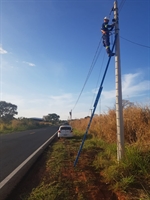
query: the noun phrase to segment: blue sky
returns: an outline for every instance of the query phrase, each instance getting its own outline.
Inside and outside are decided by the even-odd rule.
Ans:
[[[101,51],[98,59],[77,104],[76,103],[88,73],[98,45],[101,38],[100,28],[104,17],[108,16],[113,5],[114,0],[67,0],[51,0],[1,0],[0,3],[0,91],[0,100],[12,103],[18,106],[18,113],[17,117],[42,117],[50,113],[55,113],[59,115],[61,119],[68,119],[70,110],[72,109],[73,118],[81,118],[90,115],[97,89],[101,81],[104,69],[108,59],[104,47],[100,46]],[[147,104],[150,105],[150,48],[143,47],[127,41],[122,38],[124,38],[136,43],[150,47],[150,0],[118,0],[119,12],[120,37],[121,59],[122,86],[123,98],[143,105]],[[106,77],[103,90],[96,113],[99,114],[113,107],[115,102],[115,63],[113,56]],[[113,35],[110,40],[112,45],[113,39]],[[113,12],[109,18],[113,19]]]

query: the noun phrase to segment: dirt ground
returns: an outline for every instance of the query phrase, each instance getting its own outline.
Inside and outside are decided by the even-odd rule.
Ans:
[[[124,197],[118,194],[117,195],[110,190],[109,191],[109,186],[105,183],[104,183],[102,178],[100,175],[100,173],[96,173],[93,169],[88,160],[92,160],[92,155],[90,154],[84,154],[84,151],[82,154],[82,160],[81,158],[78,164],[80,169],[81,170],[74,170],[73,164],[70,160],[70,162],[66,162],[66,166],[62,169],[62,177],[64,181],[70,180],[68,181],[72,182],[72,185],[68,190],[74,190],[76,194],[83,192],[85,192],[87,197],[87,199],[85,200],[126,200]],[[47,171],[46,170],[46,154],[47,150],[45,150],[45,151],[39,158],[30,170],[25,176],[22,180],[9,196],[6,200],[22,200],[25,193],[29,193],[31,192],[33,188],[37,187],[40,183],[42,179],[42,177],[46,176]],[[78,200],[78,195],[73,195],[72,200]],[[75,180],[76,181],[81,184],[74,185]],[[72,157],[72,153],[68,152]],[[49,199],[52,200],[54,199]]]

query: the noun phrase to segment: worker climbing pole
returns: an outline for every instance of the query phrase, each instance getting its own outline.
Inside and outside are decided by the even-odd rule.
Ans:
[[[99,89],[97,95],[93,106],[93,110],[91,115],[90,120],[87,127],[86,131],[83,137],[82,142],[77,155],[76,159],[74,163],[74,166],[76,166],[79,157],[83,146],[87,135],[88,133],[88,131],[90,127],[95,111],[100,97],[103,87],[103,83],[108,69],[111,58],[111,56],[110,56],[107,63],[104,73]],[[112,49],[113,52],[115,44],[116,43],[117,35],[116,33],[114,43]]]
[[[115,0],[113,9],[114,13],[114,18],[113,22],[116,22],[112,25],[108,25],[108,19],[106,24],[105,22],[106,18],[104,18],[104,23],[101,30],[104,35],[105,35],[106,32],[106,37],[103,37],[103,43],[105,47],[109,57],[106,67],[96,98],[93,106],[93,110],[85,133],[83,137],[82,142],[79,149],[76,159],[74,163],[74,166],[76,166],[79,157],[83,146],[94,115],[103,87],[103,84],[109,65],[111,58],[111,57],[115,55],[115,62],[116,82],[116,110],[117,130],[117,157],[118,161],[123,157],[124,151],[124,144],[123,127],[123,123],[122,104],[122,99],[121,80],[121,76],[120,57],[120,53],[119,34],[119,28],[118,13],[117,0],[116,2]],[[110,50],[109,33],[109,31],[113,29],[114,25],[115,27],[115,39],[113,45],[112,50]],[[113,52],[115,46],[115,53],[113,53]],[[108,32],[108,36],[107,34]]]
[[[109,36],[110,38],[110,33],[113,29],[115,25],[115,23],[114,23],[110,25],[107,23],[109,23],[109,19],[108,17],[104,17],[104,23],[102,25],[101,30],[102,34],[103,44],[106,49],[106,51],[109,57],[112,56],[116,55],[114,54],[116,53],[113,53],[110,49],[110,41]]]

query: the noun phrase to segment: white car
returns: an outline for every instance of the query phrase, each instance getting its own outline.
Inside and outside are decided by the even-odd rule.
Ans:
[[[69,125],[63,125],[59,127],[58,134],[58,138],[63,137],[73,137],[73,131],[71,126]]]

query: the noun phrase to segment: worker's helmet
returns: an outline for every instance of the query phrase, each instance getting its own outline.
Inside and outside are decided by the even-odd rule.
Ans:
[[[104,17],[104,21],[105,20],[109,21],[109,18],[108,17]]]

